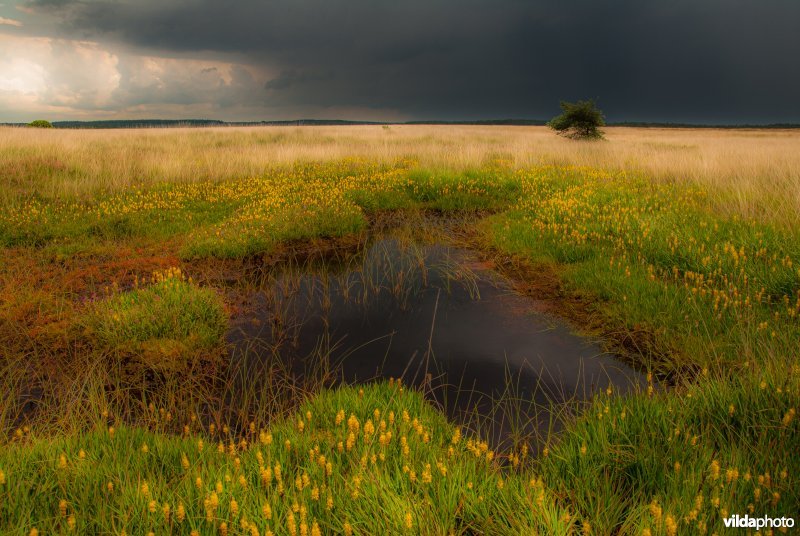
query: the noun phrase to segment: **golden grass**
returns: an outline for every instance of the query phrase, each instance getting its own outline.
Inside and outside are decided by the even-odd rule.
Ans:
[[[423,167],[462,169],[479,167],[492,159],[501,158],[518,167],[541,164],[574,165],[637,171],[659,180],[693,181],[711,191],[722,211],[796,227],[800,208],[800,130],[749,130],[606,128],[606,142],[577,142],[560,138],[544,127],[466,126],[400,126],[240,127],[189,129],[91,130],[51,130],[0,128],[0,198],[7,200],[34,192],[47,197],[82,196],[102,190],[118,191],[136,185],[256,176],[271,167],[306,161],[322,162],[357,157],[386,162],[411,157]]]

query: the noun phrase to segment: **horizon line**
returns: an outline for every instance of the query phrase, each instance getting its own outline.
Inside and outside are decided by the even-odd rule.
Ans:
[[[338,119],[324,119],[306,118],[278,120],[231,121],[202,118],[190,118],[174,119],[146,118],[144,119],[115,119],[55,120],[50,122],[54,127],[66,129],[75,128],[134,128],[138,125],[155,127],[159,126],[168,127],[192,126],[199,127],[224,126],[300,126],[373,125],[377,126],[428,125],[449,125],[546,126],[548,120],[524,118],[503,118],[472,120],[449,120],[433,119],[398,121],[381,121]],[[735,123],[651,121],[608,121],[604,126],[695,128],[786,128],[791,129],[800,128],[800,122],[773,122],[755,123],[751,122]],[[0,126],[24,127],[30,124],[23,122],[0,122]]]

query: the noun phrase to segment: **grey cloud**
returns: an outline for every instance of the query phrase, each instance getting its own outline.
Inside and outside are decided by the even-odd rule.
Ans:
[[[116,107],[123,108],[148,104],[185,105],[208,104],[217,109],[223,109],[256,99],[259,89],[258,84],[246,69],[240,66],[232,66],[228,81],[216,67],[200,68],[179,65],[168,70],[161,76],[154,76],[147,69],[143,69],[139,61],[135,58],[122,58],[117,68],[120,74],[119,86],[113,93],[111,102],[106,105],[106,109],[112,110]]]
[[[800,121],[800,62],[796,61],[800,50],[800,3],[793,0],[677,0],[671,3],[660,0],[408,0],[400,3],[383,0],[242,0],[234,3],[215,0],[121,0],[117,1],[31,0],[24,6],[58,21],[53,30],[68,37],[94,39],[162,54],[220,54],[278,73],[257,91],[246,91],[230,97],[230,88],[219,89],[221,102],[247,98],[251,105],[303,109],[363,107],[398,110],[410,118],[474,119],[496,117],[548,117],[556,112],[559,99],[597,98],[611,120],[731,121]],[[181,91],[140,90],[143,98],[181,100]],[[203,94],[214,100],[214,89]]]
[[[295,70],[285,70],[280,73],[280,75],[270,80],[265,84],[265,88],[269,90],[284,90],[301,85],[317,83],[331,80],[335,76],[333,72],[299,72]]]

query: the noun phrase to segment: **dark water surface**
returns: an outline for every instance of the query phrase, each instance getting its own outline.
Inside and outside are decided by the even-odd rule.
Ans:
[[[569,400],[586,400],[594,391],[612,386],[622,393],[643,382],[641,376],[594,343],[575,334],[567,325],[537,311],[535,300],[513,293],[507,281],[477,262],[477,257],[469,252],[440,245],[425,246],[383,238],[372,243],[350,265],[318,266],[276,272],[254,292],[248,312],[235,320],[228,336],[236,359],[261,361],[279,359],[298,377],[324,366],[340,381],[348,383],[368,382],[377,378],[403,378],[405,383],[424,387],[429,397],[438,402],[450,417],[465,424],[480,426],[483,434],[498,443],[527,434],[541,435],[557,425],[550,424],[553,411]]]

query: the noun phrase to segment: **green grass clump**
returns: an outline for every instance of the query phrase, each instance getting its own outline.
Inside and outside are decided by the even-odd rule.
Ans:
[[[564,534],[576,526],[576,517],[554,503],[554,497],[528,471],[504,468],[485,443],[465,438],[417,393],[405,391],[399,383],[383,383],[358,390],[352,387],[322,392],[303,405],[294,416],[263,430],[252,429],[235,441],[225,431],[193,429],[182,437],[162,435],[140,428],[116,426],[99,418],[94,430],[53,440],[31,440],[31,444],[0,450],[0,498],[0,528],[3,532],[26,533],[35,527],[42,533],[58,533],[72,529],[77,533],[144,534],[150,532],[179,534],[313,534]]]
[[[584,517],[592,520],[599,534],[643,534],[648,529],[652,535],[724,533],[723,519],[733,514],[778,517],[795,515],[800,499],[800,432],[796,412],[800,405],[800,367],[792,370],[762,370],[754,374],[745,371],[704,378],[691,387],[674,392],[653,392],[632,396],[602,396],[589,406],[581,417],[571,424],[549,453],[536,462],[544,482]]]
[[[505,208],[517,200],[522,190],[521,177],[505,169],[485,169],[456,173],[440,171],[415,170],[409,174],[404,193],[413,201],[422,207],[437,209],[445,211],[498,209]]]
[[[719,215],[703,190],[684,185],[656,182],[640,176],[589,169],[541,169],[529,171],[523,180],[524,192],[517,204],[492,220],[490,234],[496,247],[534,261],[559,265],[564,280],[572,289],[601,299],[597,306],[609,325],[632,331],[647,331],[654,341],[650,349],[656,354],[652,365],[667,373],[687,368],[698,370],[724,362],[788,360],[796,355],[796,341],[800,339],[800,240],[788,231],[770,225]]]
[[[185,354],[220,347],[227,325],[227,316],[221,299],[213,290],[200,288],[190,280],[185,279],[177,267],[163,272],[156,273],[152,284],[114,295],[98,304],[89,321],[93,334],[101,344],[128,354],[140,353],[144,350],[162,349],[170,353]]]
[[[361,231],[367,224],[366,214],[373,211],[425,208],[447,211],[465,211],[501,209],[516,201],[522,191],[521,176],[504,167],[495,166],[461,173],[412,169],[412,163],[404,161],[380,165],[354,158],[325,164],[306,164],[270,170],[259,176],[222,181],[207,180],[183,184],[158,184],[145,189],[133,189],[112,195],[99,192],[85,199],[46,199],[35,196],[20,197],[5,206],[0,216],[0,247],[45,246],[55,242],[83,243],[87,240],[119,240],[145,237],[158,240],[179,236],[186,242],[180,253],[183,258],[239,258],[267,252],[282,242],[319,237],[340,237]]]
[[[366,220],[360,209],[355,205],[342,203],[335,207],[325,203],[313,204],[309,203],[301,206],[293,205],[270,210],[268,214],[258,213],[259,209],[249,206],[220,223],[191,234],[188,242],[181,251],[181,256],[188,259],[205,257],[228,258],[240,258],[268,252],[281,243],[304,239],[340,237],[356,233],[366,227]]]

